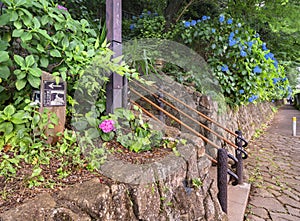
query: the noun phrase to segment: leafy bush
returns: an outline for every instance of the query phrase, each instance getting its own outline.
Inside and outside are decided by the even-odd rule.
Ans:
[[[145,122],[142,118],[141,113],[136,117],[132,111],[120,108],[121,109],[116,109],[114,114],[110,114],[109,116],[103,117],[103,120],[99,126],[101,133],[101,138],[106,141],[111,141],[116,135],[116,140],[123,146],[127,148],[131,151],[138,152],[150,150],[153,148],[161,146],[163,139],[162,140],[163,135],[161,131],[153,130],[149,124]],[[136,109],[137,111],[142,111],[137,108]]]
[[[260,39],[258,34],[252,29],[238,21],[233,21],[231,17],[226,18],[225,15],[221,15],[217,20],[212,20],[208,17],[204,16],[199,20],[185,21],[182,25],[183,32],[182,35],[183,42],[190,45],[194,48],[206,59],[211,67],[214,74],[221,84],[223,92],[229,104],[236,105],[251,103],[259,100],[262,101],[276,99],[280,99],[287,95],[289,85],[283,67],[277,61],[272,53],[267,48],[265,43]]]

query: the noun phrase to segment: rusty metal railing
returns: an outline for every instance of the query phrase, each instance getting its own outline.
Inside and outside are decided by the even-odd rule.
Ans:
[[[239,131],[233,132],[212,119],[204,114],[193,108],[171,94],[163,90],[155,85],[143,85],[133,80],[134,85],[140,88],[144,91],[148,93],[156,99],[160,103],[157,104],[146,97],[136,90],[130,87],[131,92],[145,101],[165,115],[187,129],[195,135],[199,137],[207,143],[218,150],[217,155],[217,159],[215,159],[206,153],[205,154],[207,157],[209,159],[218,166],[217,180],[218,190],[219,188],[218,197],[219,201],[224,212],[227,213],[227,189],[228,185],[227,178],[228,174],[233,180],[232,185],[243,184],[243,159],[246,159],[248,155],[244,149],[247,146],[248,142],[242,137],[242,133]],[[220,139],[235,149],[235,157],[231,154],[225,149],[221,147],[221,148],[216,144],[203,135],[163,108],[164,104],[165,105],[183,115],[190,120],[201,127],[213,134]],[[234,137],[235,143],[232,142],[202,123],[198,121],[166,100],[164,97],[170,98],[212,123],[216,125],[217,127],[222,129]],[[154,114],[144,108],[136,102],[131,100],[131,103],[138,106],[143,112],[155,120],[161,121],[161,118],[157,118]],[[234,163],[231,168],[236,170],[235,174],[231,169],[228,168],[228,159],[231,159]],[[148,87],[152,87],[157,90],[158,94],[151,92],[154,91],[147,88]]]

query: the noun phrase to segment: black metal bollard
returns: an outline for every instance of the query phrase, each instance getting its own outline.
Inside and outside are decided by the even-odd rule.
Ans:
[[[238,161],[237,164],[236,169],[236,173],[239,178],[238,180],[238,184],[243,184],[243,159],[245,159],[247,158],[247,154],[244,150],[243,148],[247,146],[248,144],[246,140],[242,137],[242,133],[243,132],[239,131],[234,132],[239,136],[237,138],[236,136],[235,142],[238,147],[236,150],[236,157]]]
[[[228,183],[227,181],[228,161],[228,157],[227,152],[225,149],[221,148],[217,150],[219,151],[218,152],[217,159],[218,163],[217,180],[217,184],[219,192],[218,192],[217,196],[221,206],[223,212],[227,213],[227,187]]]

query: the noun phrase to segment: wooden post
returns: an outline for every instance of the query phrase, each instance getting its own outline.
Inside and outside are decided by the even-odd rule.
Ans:
[[[118,57],[122,55],[122,0],[106,0],[106,18],[107,34],[107,38],[111,43],[111,48],[115,53],[113,58]],[[106,104],[106,113],[113,113],[115,108],[123,107],[127,107],[127,80],[123,77],[116,73],[112,73],[110,76],[110,80],[108,84],[106,90],[107,99]]]
[[[46,128],[46,132],[45,132],[48,137],[47,143],[52,144],[57,142],[59,138],[56,134],[64,131],[66,118],[66,82],[63,82],[61,78],[58,85],[55,80],[51,74],[43,72],[41,81],[40,96],[40,110],[39,108],[40,113],[44,113],[44,109],[48,109],[50,113],[56,114],[59,120],[57,125],[54,125],[53,129]]]

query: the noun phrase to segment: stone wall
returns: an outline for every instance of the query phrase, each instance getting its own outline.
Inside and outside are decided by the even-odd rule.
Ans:
[[[178,146],[178,154],[170,154],[152,163],[140,165],[130,164],[110,156],[101,169],[104,174],[115,181],[110,184],[101,184],[98,179],[94,179],[82,184],[76,184],[75,186],[55,194],[43,194],[28,202],[22,205],[0,214],[0,221],[22,221],[20,220],[35,221],[61,221],[66,220],[71,221],[80,220],[87,221],[92,220],[115,221],[119,220],[130,221],[141,220],[139,221],[174,220],[182,221],[199,220],[207,220],[211,221],[220,220],[227,220],[227,216],[221,210],[217,197],[217,193],[213,186],[215,178],[210,175],[209,170],[212,164],[205,155],[205,148],[202,140],[189,134],[181,134],[181,138],[188,140],[187,144]],[[197,181],[198,185],[193,185],[193,181]]]

